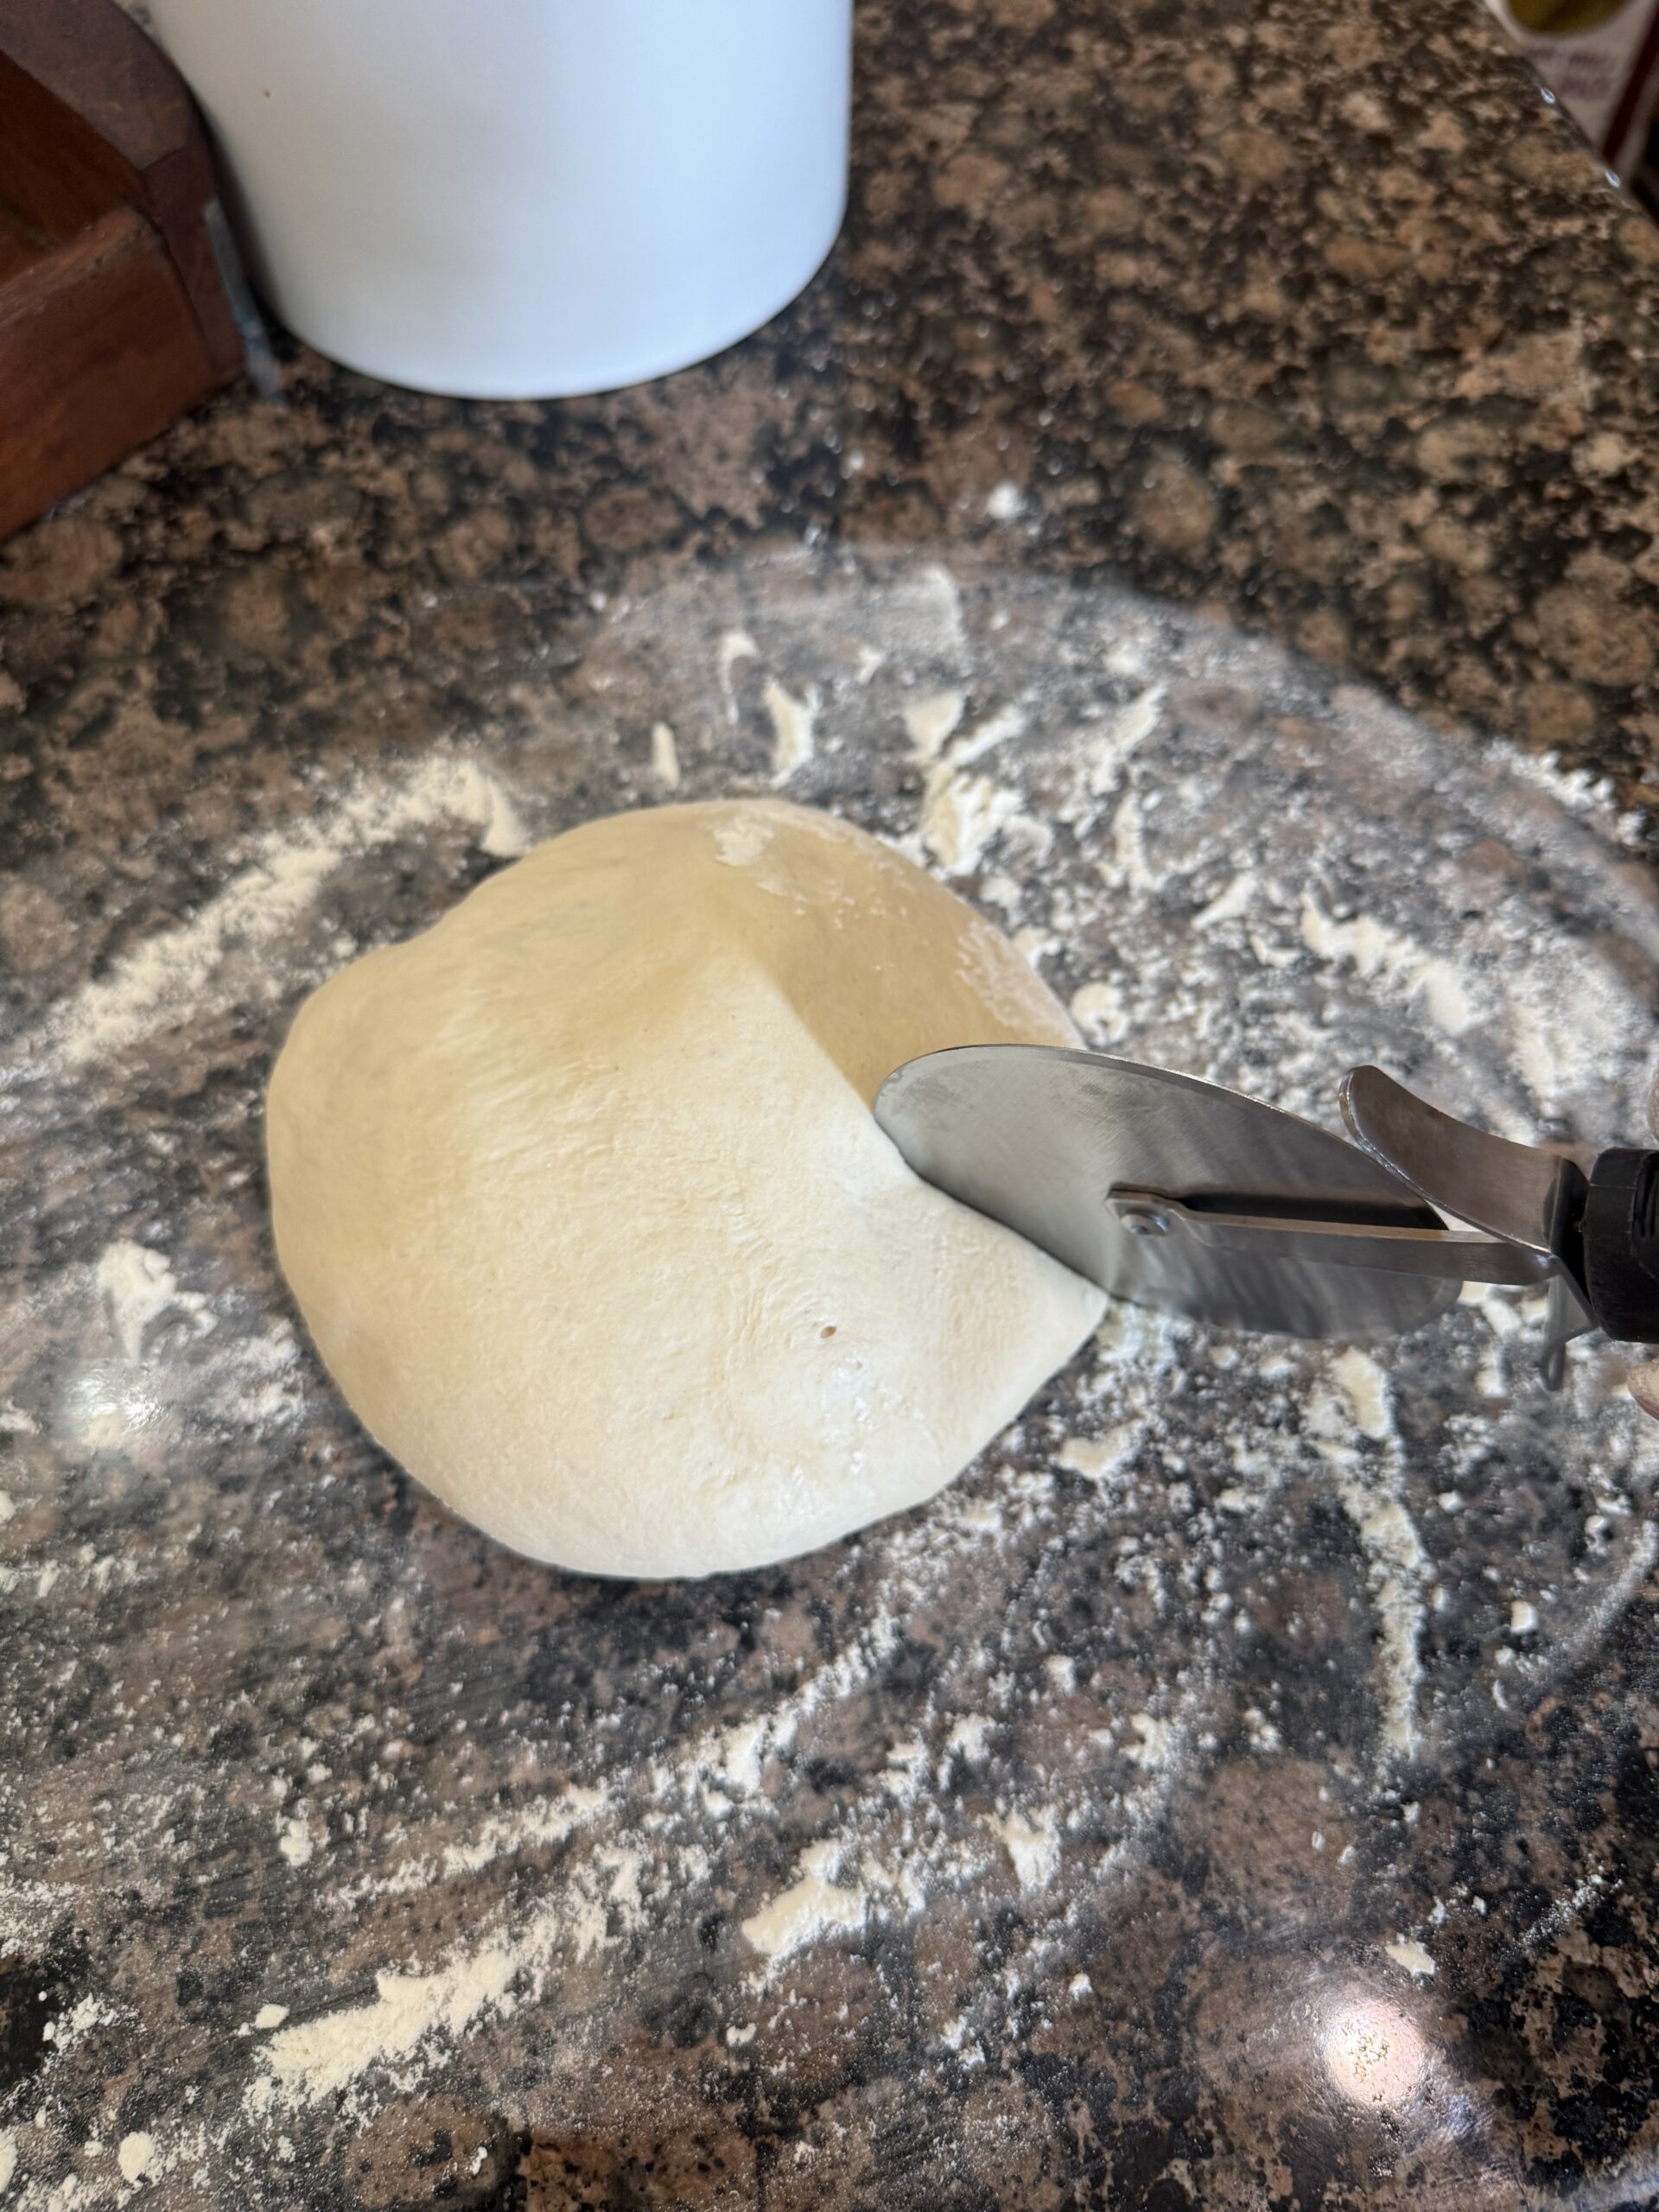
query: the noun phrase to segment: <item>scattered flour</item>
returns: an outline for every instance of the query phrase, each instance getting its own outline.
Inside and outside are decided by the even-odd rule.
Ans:
[[[988,1754],[992,1723],[988,1717],[982,1714],[964,1714],[951,1722],[945,1741],[946,1758],[959,1757],[969,1764],[982,1764]]]
[[[1255,895],[1258,878],[1254,869],[1244,869],[1238,872],[1227,885],[1193,916],[1192,925],[1195,931],[1208,931],[1224,923],[1241,918],[1249,912]]]
[[[117,2148],[117,2164],[124,2181],[135,2185],[149,2179],[155,2170],[156,2162],[156,2145],[154,2138],[147,2132],[137,2131],[124,2136]]]
[[[724,632],[718,639],[717,661],[720,684],[727,704],[728,720],[735,723],[739,718],[739,709],[733,672],[740,661],[759,658],[759,649],[754,640],[744,629],[734,628]]]
[[[717,1771],[722,1782],[730,1789],[749,1795],[760,1789],[764,1758],[774,1746],[774,1732],[768,1719],[763,1715],[728,1732],[721,1740],[721,1752]]]
[[[1390,1402],[1389,1378],[1373,1354],[1352,1346],[1338,1353],[1329,1363],[1328,1375],[1347,1402],[1354,1426],[1367,1438],[1382,1443],[1396,1434]]]
[[[1058,1465],[1096,1484],[1106,1484],[1127,1466],[1143,1440],[1141,1429],[1127,1423],[1094,1437],[1068,1437],[1059,1445],[1055,1456]]]
[[[1025,710],[1012,706],[994,713],[973,728],[957,735],[965,701],[963,693],[949,690],[911,705],[905,712],[906,727],[918,758],[930,764],[924,791],[918,832],[922,844],[947,875],[966,874],[976,869],[991,842],[1020,814],[1019,795],[982,775],[965,772],[970,764],[1025,730]]]
[[[1100,980],[1082,987],[1071,996],[1069,1010],[1088,1042],[1110,1046],[1121,1043],[1129,1030],[1131,1019],[1122,986],[1111,980]]]
[[[205,1414],[239,1429],[274,1432],[298,1420],[305,1404],[300,1344],[292,1325],[282,1317],[249,1326],[246,1298],[238,1294],[219,1311],[204,1293],[181,1287],[168,1255],[155,1248],[119,1238],[105,1247],[91,1268],[65,1271],[54,1295],[77,1310],[83,1350],[79,1365],[71,1369],[53,1417],[53,1433],[59,1445],[93,1453],[124,1453],[181,1435]],[[77,1559],[77,1579],[100,1589],[136,1572],[134,1560],[113,1555],[106,1560]],[[35,1424],[20,1416],[16,1433],[35,1433]]]
[[[66,2012],[46,2023],[42,2030],[42,2040],[51,2044],[59,2054],[70,2050],[99,2028],[110,2025],[119,2017],[114,2008],[94,1993],[79,1998]]]
[[[1606,1875],[1599,1867],[1594,1869],[1567,1894],[1555,1900],[1521,1936],[1516,1947],[1524,1955],[1555,1941],[1580,1918],[1590,1905],[1611,1886]]]
[[[438,754],[398,781],[365,785],[314,816],[258,838],[249,862],[188,919],[156,932],[117,958],[107,977],[85,984],[62,1011],[57,1041],[67,1070],[111,1065],[143,1037],[181,1025],[226,1002],[217,973],[232,949],[251,957],[285,938],[314,903],[325,882],[346,860],[451,817],[472,828],[480,849],[493,857],[514,857],[527,849],[529,837],[505,788],[472,759]]]
[[[1116,709],[1087,743],[1086,751],[1089,790],[1094,798],[1109,797],[1119,788],[1127,762],[1159,726],[1167,696],[1167,687],[1160,682],[1148,686]]]
[[[74,1884],[52,1884],[9,1876],[0,1866],[0,1944],[9,1950],[42,1946],[48,1942],[53,1927],[75,1908],[79,1895]]]
[[[1158,888],[1158,880],[1148,858],[1145,842],[1143,807],[1138,795],[1131,791],[1122,798],[1111,820],[1111,860],[1100,861],[1100,874],[1109,887],[1138,896],[1149,895]]]
[[[1385,1955],[1405,1971],[1415,1978],[1425,1979],[1433,1977],[1436,1972],[1435,1961],[1422,1943],[1415,1938],[1398,1936],[1382,1946]]]
[[[556,1911],[545,1907],[533,1913],[516,1937],[499,1936],[428,1973],[378,1973],[373,2000],[279,2029],[258,2053],[257,2070],[244,2101],[250,2114],[269,2113],[275,2107],[315,2105],[348,2088],[372,2068],[396,2071],[397,2062],[412,2060],[429,2040],[442,2033],[454,2043],[486,2012],[504,2018],[540,1993],[543,1975],[563,1930]]]
[[[651,734],[652,772],[666,791],[672,792],[678,789],[683,779],[674,732],[666,722],[659,721],[653,725]]]
[[[315,1844],[308,1821],[302,1814],[279,1817],[276,1826],[278,1848],[283,1859],[296,1870],[308,1865],[314,1854]]]
[[[1018,796],[984,776],[948,772],[931,785],[923,810],[921,832],[924,844],[948,876],[973,873],[993,840],[1019,810]]]
[[[963,662],[971,657],[964,622],[962,589],[954,573],[941,562],[925,563],[911,584],[907,580],[897,594],[887,593],[883,595],[891,604],[894,599],[912,602],[919,619],[914,625],[915,641]]]
[[[935,760],[959,724],[966,704],[965,694],[957,690],[929,696],[906,706],[904,711],[905,727],[917,756],[923,760]]]
[[[503,1855],[511,1856],[562,1842],[580,1828],[594,1824],[607,1810],[611,1801],[607,1790],[575,1786],[552,1798],[538,1797],[509,1815],[494,1816],[482,1822],[467,1843],[446,1845],[442,1853],[442,1873],[446,1879],[479,1872]]]
[[[741,1924],[745,1941],[770,1961],[776,1962],[831,1931],[856,1929],[863,1925],[868,1911],[868,1897],[862,1888],[840,1886],[833,1878],[838,1871],[841,1853],[838,1846],[830,1843],[813,1847],[803,1854],[797,1881]]]
[[[1611,1629],[1630,1605],[1659,1559],[1659,1525],[1645,1516],[1630,1533],[1629,1547],[1616,1571],[1590,1601],[1579,1606],[1571,1620],[1560,1624],[1547,1652],[1541,1656],[1541,1666],[1558,1671],[1576,1665],[1600,1649]]]
[[[626,1816],[626,1847],[604,1840],[624,1832],[620,1797],[575,1790],[531,1802],[487,1825],[473,1847],[414,1846],[404,1866],[337,1892],[340,1910],[354,1913],[369,1896],[411,1894],[477,1872],[499,1857],[590,1837],[591,1856],[568,1861],[520,1933],[492,1932],[477,1949],[458,1945],[434,1974],[385,1973],[375,2005],[350,2006],[282,2031],[262,2056],[250,2110],[311,2101],[357,2087],[378,2069],[410,2083],[440,2057],[457,2018],[467,2026],[488,2007],[502,2016],[539,1983],[562,1950],[580,1957],[610,1947],[607,1916],[649,1927],[677,1911],[702,1847],[675,1844],[684,1821],[700,1835],[711,1789],[771,1817],[770,1802],[758,1792],[768,1759],[789,1749],[810,1720],[874,1684],[898,1642],[895,1621],[880,1613],[839,1653],[747,1721],[705,1732],[649,1777],[648,1811]],[[859,1930],[874,1918],[912,1918],[934,1894],[976,1880],[988,1864],[968,1836],[954,1844],[922,1815],[957,1758],[976,1768],[990,1757],[990,1715],[940,1713],[931,1738],[902,1741],[838,1827],[803,1850],[791,1882],[747,1915],[741,1930],[769,1975],[803,1948]],[[912,1610],[963,1575],[964,1559],[1007,1541],[1028,1512],[1052,1510],[1046,1481],[1029,1477],[999,1510],[969,1505],[940,1525],[891,1530],[887,1539],[891,1586]],[[1095,1878],[1107,1878],[1166,1798],[1179,1769],[1174,1733],[1145,1716],[1140,1746],[1160,1759],[1142,1789],[1123,1798],[1124,1840],[1101,1855]],[[1051,1879],[1059,1846],[1053,1815],[1009,1813],[995,1835],[1023,1882]]]
[[[1181,1732],[1164,1720],[1144,1712],[1130,1715],[1129,1725],[1139,1740],[1124,1747],[1124,1756],[1147,1771],[1156,1771],[1173,1764],[1181,1748]]]
[[[1344,922],[1327,917],[1310,892],[1304,891],[1301,900],[1300,934],[1307,948],[1319,958],[1334,964],[1351,966],[1363,979],[1389,982],[1409,994],[1421,994],[1427,1013],[1438,1028],[1449,1036],[1461,1037],[1482,1017],[1467,981],[1444,958],[1427,954],[1409,939],[1366,914]]]
[[[952,768],[959,770],[998,747],[1023,735],[1027,726],[1027,715],[1022,707],[1016,705],[995,710],[969,729],[954,738],[949,747],[948,760]]]
[[[797,699],[773,678],[768,678],[762,698],[773,729],[772,781],[780,785],[812,760],[816,741],[815,721],[822,702],[817,689],[809,687],[805,699]]]
[[[1418,1704],[1421,1679],[1420,1646],[1425,1616],[1424,1593],[1433,1567],[1402,1495],[1405,1469],[1390,1408],[1388,1379],[1371,1354],[1351,1347],[1329,1359],[1324,1380],[1311,1392],[1305,1408],[1304,1430],[1328,1467],[1365,1558],[1378,1621],[1381,1736],[1389,1751],[1409,1758],[1418,1746]],[[1377,1455],[1362,1455],[1352,1441],[1355,1433],[1385,1449]]]
[[[168,1313],[186,1318],[195,1334],[207,1334],[214,1327],[214,1317],[203,1294],[181,1290],[163,1252],[125,1240],[118,1240],[105,1248],[96,1265],[96,1283],[122,1357],[135,1365],[143,1357],[145,1336],[151,1325]]]
[[[1047,1887],[1059,1872],[1060,1847],[1052,1814],[1045,1808],[1032,1814],[1013,1812],[992,1820],[990,1825],[1007,1853],[1021,1891],[1034,1891]]]

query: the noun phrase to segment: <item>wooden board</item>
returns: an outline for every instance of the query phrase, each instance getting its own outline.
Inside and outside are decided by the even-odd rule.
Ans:
[[[68,244],[37,258],[6,286],[0,319],[0,537],[8,534],[158,432],[220,380],[207,357],[188,298],[158,232],[134,209],[118,207]]]
[[[242,344],[221,286],[204,217],[219,188],[205,137],[181,80],[154,45],[111,0],[0,0],[0,537],[97,475],[238,370]]]

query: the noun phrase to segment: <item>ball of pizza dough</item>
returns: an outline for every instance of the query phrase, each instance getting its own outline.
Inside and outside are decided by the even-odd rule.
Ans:
[[[876,1124],[870,1104],[888,1071],[916,1053],[969,1042],[1077,1043],[1068,1017],[1013,947],[969,907],[884,844],[831,817],[772,800],[670,806],[595,821],[558,837],[484,883],[425,934],[353,962],[301,1007],[269,1086],[267,1148],[279,1259],[322,1357],[366,1427],[408,1471],[468,1520],[524,1554],[615,1577],[698,1576],[779,1561],[928,1498],[976,1454],[1095,1325],[1102,1294],[1034,1247],[918,1179]]]

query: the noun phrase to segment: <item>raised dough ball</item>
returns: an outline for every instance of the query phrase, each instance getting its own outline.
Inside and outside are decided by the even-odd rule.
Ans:
[[[310,1331],[351,1404],[389,1452],[461,1514],[522,1553],[597,1574],[674,1578],[755,1567],[793,1555],[931,1497],[1001,1428],[1099,1319],[1101,1294],[1035,1248],[918,1179],[873,1120],[871,1101],[895,1065],[935,1047],[986,1041],[1077,1042],[1066,1016],[1019,955],[967,906],[877,841],[830,817],[771,800],[664,807],[596,821],[557,838],[483,884],[426,934],[354,962],[302,1006],[270,1084],[268,1143],[277,1252]]]

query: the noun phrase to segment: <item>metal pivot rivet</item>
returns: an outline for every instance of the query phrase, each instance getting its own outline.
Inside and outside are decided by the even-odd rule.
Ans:
[[[1166,1215],[1150,1206],[1124,1207],[1120,1217],[1123,1226],[1130,1234],[1139,1236],[1163,1236],[1168,1232],[1171,1224]]]

